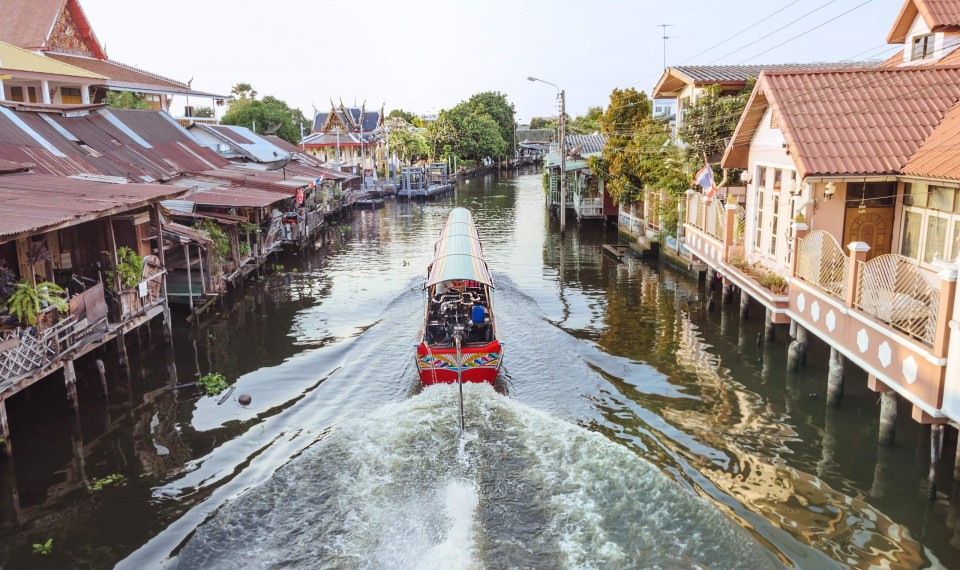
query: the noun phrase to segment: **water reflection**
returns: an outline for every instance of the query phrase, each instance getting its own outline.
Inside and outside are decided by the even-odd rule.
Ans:
[[[390,202],[383,211],[360,211],[333,226],[316,245],[278,257],[276,271],[261,282],[250,281],[195,326],[177,325],[172,350],[164,346],[159,328],[127,336],[128,367],[119,366],[115,346],[96,353],[107,365],[107,396],[92,358],[79,369],[81,416],[75,419],[66,407],[61,377],[39,385],[10,401],[14,461],[0,464],[0,565],[7,567],[105,567],[123,560],[128,568],[159,563],[182,545],[208,517],[258,485],[272,481],[301,455],[323,456],[328,439],[391,406],[418,399],[410,352],[422,301],[420,286],[435,236],[454,202],[472,209],[496,280],[508,355],[504,370],[510,398],[570,425],[579,424],[654,465],[686,492],[705,497],[752,533],[755,539],[783,562],[807,568],[840,565],[907,568],[939,563],[960,567],[956,489],[945,472],[942,498],[932,506],[923,500],[928,440],[902,409],[896,448],[877,448],[877,402],[849,365],[842,407],[828,410],[824,396],[828,350],[813,342],[804,371],[787,375],[784,342],[760,342],[761,316],[741,322],[734,303],[708,311],[704,286],[662,264],[605,256],[601,245],[618,241],[615,230],[594,223],[569,227],[564,239],[544,209],[539,175],[517,178],[489,176],[461,185],[456,196],[438,203]],[[210,371],[222,372],[236,384],[236,393],[221,404],[186,385]],[[496,471],[479,470],[477,480],[501,506],[518,497],[499,485]],[[126,476],[124,483],[89,492],[90,481],[117,473]],[[30,544],[54,537],[54,554],[43,558],[31,554]],[[646,499],[623,491],[628,510],[644,505]],[[597,515],[615,525],[622,512],[612,508]],[[244,408],[235,401],[238,393],[252,394],[253,404]],[[500,544],[502,559],[509,560],[510,547]]]

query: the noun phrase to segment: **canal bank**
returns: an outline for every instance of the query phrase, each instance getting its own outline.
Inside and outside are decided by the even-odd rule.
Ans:
[[[874,444],[879,421],[874,398],[851,381],[839,410],[825,406],[826,350],[811,342],[807,368],[787,375],[785,342],[755,343],[764,326],[759,314],[740,321],[734,304],[707,311],[707,289],[661,263],[606,256],[602,245],[618,242],[616,229],[593,224],[570,225],[563,240],[544,210],[541,176],[486,175],[459,186],[455,197],[425,204],[389,200],[382,210],[354,212],[326,233],[323,248],[280,253],[275,275],[245,285],[193,328],[175,324],[173,351],[156,341],[159,328],[128,340],[130,372],[108,366],[108,393],[104,397],[95,370],[78,370],[81,413],[74,422],[57,383],[16,396],[9,408],[18,439],[12,462],[4,463],[0,562],[6,567],[154,567],[174,552],[205,566],[229,566],[251,541],[265,541],[263,561],[314,560],[314,545],[331,544],[343,560],[397,560],[402,568],[452,550],[452,555],[480,567],[610,565],[636,557],[634,537],[720,533],[736,546],[728,559],[697,539],[673,544],[671,550],[727,567],[757,552],[805,568],[881,565],[897,568],[956,563],[956,488],[946,472],[935,504],[923,501],[927,471],[922,432],[901,415],[896,446],[881,449]],[[410,353],[422,305],[419,289],[434,237],[453,203],[472,209],[490,258],[507,345],[505,396],[476,393],[466,406],[477,427],[462,456],[447,444],[444,417],[454,426],[457,412],[442,392],[420,393]],[[747,531],[731,533],[722,523],[646,518],[649,505],[666,505],[681,515],[698,494]],[[222,372],[238,387],[224,404],[180,386],[209,371]],[[302,526],[260,521],[263,506],[281,498],[278,514],[293,506]],[[404,531],[406,512],[419,512],[413,528],[469,529],[472,543],[461,534],[424,535]],[[31,545],[54,538],[51,555],[33,555]],[[597,458],[577,453],[575,461],[550,460],[584,448],[598,450]],[[354,526],[330,521],[345,513],[357,516]],[[253,396],[248,408],[236,403],[240,392]],[[218,534],[217,528],[236,529],[236,536]],[[337,473],[357,481],[332,480]]]

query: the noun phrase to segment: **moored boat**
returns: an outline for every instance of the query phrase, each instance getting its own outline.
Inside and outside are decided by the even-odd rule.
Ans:
[[[493,308],[493,296],[494,284],[483,256],[480,239],[470,212],[464,208],[455,208],[451,212],[435,246],[434,259],[428,268],[428,276],[425,286],[426,299],[423,324],[416,351],[416,360],[422,385],[449,383],[464,382],[494,382],[502,362],[503,350],[498,334]]]

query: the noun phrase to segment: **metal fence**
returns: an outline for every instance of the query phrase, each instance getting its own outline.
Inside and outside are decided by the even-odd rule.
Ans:
[[[839,299],[844,299],[850,262],[849,257],[845,255],[841,246],[833,236],[825,231],[818,230],[812,232],[801,240],[798,247],[796,276],[804,281],[816,286],[835,297]]]
[[[905,334],[928,345],[932,345],[937,327],[937,314],[939,307],[939,290],[930,284],[914,260],[895,254],[886,254],[858,264],[858,284],[856,294],[856,307]]]

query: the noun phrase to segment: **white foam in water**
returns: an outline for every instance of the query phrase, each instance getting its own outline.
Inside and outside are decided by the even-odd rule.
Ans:
[[[405,401],[386,406],[365,419],[342,426],[325,441],[284,467],[267,483],[244,494],[200,528],[178,557],[180,568],[290,567],[420,569],[527,568],[771,567],[770,559],[744,530],[727,519],[708,502],[680,488],[647,461],[601,436],[503,397],[484,384],[464,386],[467,432],[460,436],[456,386],[437,386]]]

